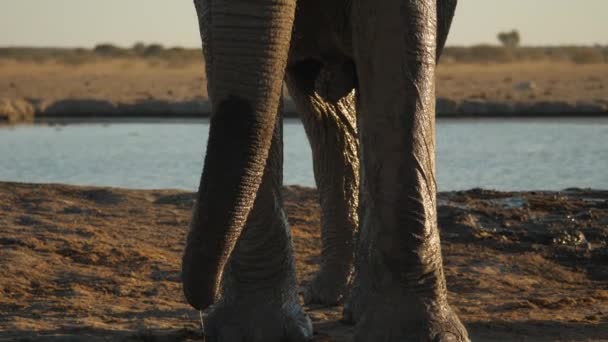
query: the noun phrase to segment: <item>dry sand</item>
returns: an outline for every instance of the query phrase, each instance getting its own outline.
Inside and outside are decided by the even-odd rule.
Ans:
[[[205,84],[206,80],[203,63],[197,64],[186,64],[173,67],[162,61],[150,62],[139,60],[121,60],[117,59],[98,63],[91,63],[75,66],[58,63],[30,63],[10,61],[0,61],[0,97],[32,99],[38,101],[55,101],[63,99],[91,99],[121,102],[130,102],[153,99],[182,101],[198,98],[207,98],[206,88]]]
[[[181,291],[179,264],[193,200],[193,193],[170,190],[145,191],[71,186],[0,183],[0,340],[67,340],[74,341],[111,340],[154,341],[201,340],[197,328],[197,313],[186,304]],[[608,191],[572,190],[559,193],[507,193],[474,190],[439,194],[439,215],[446,272],[451,300],[466,324],[474,341],[608,341]],[[293,231],[299,279],[303,286],[319,266],[319,210],[314,189],[293,186],[285,188],[286,206]],[[354,328],[339,323],[341,308],[306,307],[315,325],[315,341],[348,341]]]
[[[601,103],[608,104],[608,64],[578,64],[563,62],[529,62],[523,63],[488,64],[440,64],[437,75],[437,96],[459,101],[470,99],[477,99],[493,101],[535,102],[546,101],[562,101],[573,103],[580,101],[592,103]]]
[[[206,80],[203,64],[186,64],[174,66],[161,61],[152,62],[125,59],[75,66],[57,63],[31,63],[8,61],[0,61],[0,97],[17,98],[27,98],[50,101],[72,98],[82,98],[126,102],[149,99],[176,100],[207,99]],[[457,101],[468,99],[483,99],[499,101],[569,101],[608,102],[608,64],[578,64],[563,62],[530,62],[526,63],[486,64],[464,64],[448,63],[440,64],[437,76],[437,96]],[[530,89],[517,89],[521,83],[531,83]]]

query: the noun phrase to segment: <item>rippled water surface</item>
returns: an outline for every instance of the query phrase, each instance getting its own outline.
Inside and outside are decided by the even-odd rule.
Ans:
[[[208,120],[144,123],[74,124],[63,126],[20,126],[0,129],[0,181],[53,182],[138,188],[173,188],[196,189],[199,180],[208,132]],[[503,190],[523,190],[538,189],[555,190],[571,187],[588,187],[608,189],[608,119],[470,119],[441,119],[437,125],[437,160],[439,189],[443,191],[479,187]],[[285,154],[285,184],[314,185],[310,149],[301,124],[296,120],[286,120],[284,126]]]

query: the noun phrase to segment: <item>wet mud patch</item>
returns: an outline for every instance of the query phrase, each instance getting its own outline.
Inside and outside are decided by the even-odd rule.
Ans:
[[[189,307],[183,298],[180,280],[180,261],[194,198],[194,193],[169,190],[141,191],[71,186],[0,183],[0,340],[94,341],[99,340],[142,341],[201,341],[197,312]],[[442,193],[438,197],[443,256],[451,301],[467,326],[474,341],[603,341],[608,334],[608,191],[570,189],[560,192],[500,192],[475,189],[470,191]],[[284,200],[292,230],[301,291],[319,266],[320,243],[319,212],[316,190],[291,185],[283,190]],[[355,328],[340,323],[342,307],[306,307],[315,327],[315,341],[350,341]]]

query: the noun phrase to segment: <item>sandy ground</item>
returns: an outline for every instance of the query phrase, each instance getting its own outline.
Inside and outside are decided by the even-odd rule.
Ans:
[[[174,65],[159,61],[149,62],[138,60],[112,60],[95,64],[85,64],[78,66],[53,63],[21,63],[5,60],[0,62],[0,98],[23,98],[38,101],[54,101],[62,99],[94,99],[118,102],[130,102],[153,99],[177,101],[207,98],[203,64],[184,64]],[[564,62],[530,62],[525,63],[491,64],[466,64],[446,63],[439,65],[437,96],[460,102],[467,99],[526,102],[545,101],[565,101],[573,103],[579,101],[608,104],[608,64],[576,64]]]
[[[573,103],[580,101],[594,103],[603,103],[608,104],[608,64],[598,64],[592,65],[553,62],[539,63],[522,63],[490,64],[440,64],[437,75],[437,96],[443,97],[457,101],[468,99],[475,99],[504,102],[523,102],[562,101]]]
[[[129,102],[154,99],[179,101],[207,97],[206,88],[206,80],[203,63],[197,64],[187,64],[174,67],[160,61],[155,63],[136,60],[111,60],[106,62],[87,64],[76,66],[53,63],[22,63],[11,61],[0,62],[0,97],[33,99],[39,101],[54,101],[62,99],[92,99],[122,102]]]
[[[179,264],[193,200],[193,193],[170,190],[142,191],[71,186],[0,183],[0,340],[62,340],[79,341],[112,340],[150,341],[201,340],[197,328],[198,314],[186,304],[181,291]],[[439,214],[446,271],[451,300],[466,324],[474,341],[608,341],[608,191],[573,190],[556,193],[504,193],[478,190],[439,194]],[[305,285],[319,265],[319,210],[314,189],[292,186],[285,189],[286,206],[293,231],[299,279]],[[315,341],[348,341],[354,328],[339,323],[341,308],[306,307],[315,325]]]

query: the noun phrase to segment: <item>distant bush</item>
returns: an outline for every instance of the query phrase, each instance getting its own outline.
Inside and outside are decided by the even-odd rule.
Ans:
[[[444,50],[442,60],[447,61],[465,63],[499,63],[514,62],[537,61],[567,61],[580,64],[591,63],[608,63],[608,46],[568,46],[546,47],[520,47],[516,48],[494,45],[478,45],[469,47],[446,47]]]
[[[490,45],[477,45],[470,47],[446,47],[443,54],[445,58],[457,62],[473,63],[478,62],[500,62],[498,63],[510,62],[514,60],[514,54],[512,50],[503,47]]]
[[[151,44],[137,43],[128,49],[109,44],[99,44],[94,49],[44,48],[0,48],[0,60],[13,60],[36,63],[41,63],[53,61],[73,65],[78,65],[95,62],[101,59],[109,59],[113,58],[130,59],[145,58],[150,63],[178,68],[195,63],[199,63],[203,60],[201,49],[165,48],[159,44]],[[458,63],[501,63],[535,61],[571,62],[580,64],[593,63],[608,63],[608,46],[569,46],[547,47],[521,47],[513,48],[497,45],[477,45],[468,47],[449,46],[444,49],[442,61]]]
[[[144,43],[140,42],[136,42],[132,47],[133,52],[137,55],[141,55],[144,53],[146,46]]]
[[[163,46],[159,44],[152,44],[144,48],[143,55],[145,57],[159,57],[162,53],[164,50]]]
[[[35,48],[0,48],[0,58],[5,59],[11,59],[20,61],[37,62],[41,62],[53,58],[54,55],[58,54],[57,49],[45,49],[43,50]]]
[[[513,30],[509,32],[500,32],[497,36],[498,39],[504,47],[511,48],[515,48],[519,46],[520,42],[520,35],[518,31],[517,30]]]
[[[90,62],[95,58],[90,55],[91,54],[81,53],[75,53],[71,54],[66,54],[63,58],[59,59],[60,62],[67,65],[74,66],[78,66],[86,64]]]
[[[578,64],[583,64],[602,63],[606,62],[606,57],[602,51],[598,49],[578,49],[572,53],[571,59]]]
[[[93,51],[97,54],[101,56],[108,57],[121,57],[127,55],[128,55],[127,51],[124,49],[111,44],[98,44],[98,45],[94,47]]]

